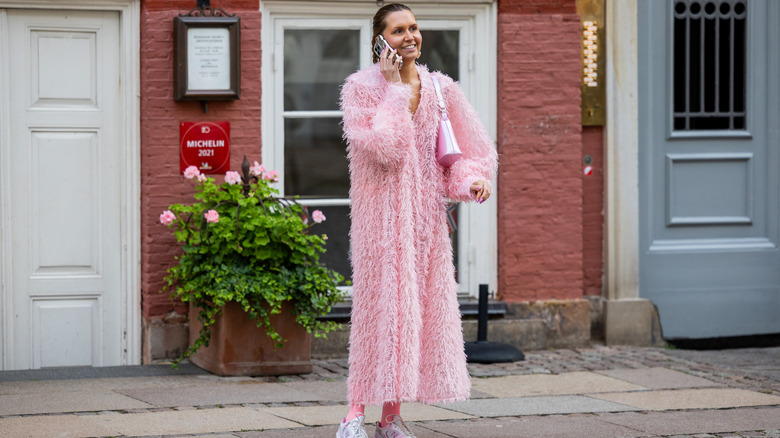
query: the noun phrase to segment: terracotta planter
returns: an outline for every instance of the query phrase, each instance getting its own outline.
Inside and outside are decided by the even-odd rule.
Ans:
[[[202,347],[189,358],[191,362],[208,371],[221,376],[247,376],[282,375],[308,373],[312,372],[311,353],[311,335],[297,323],[289,310],[291,306],[287,303],[283,304],[281,314],[271,316],[271,324],[287,341],[283,347],[275,349],[271,340],[266,334],[264,329],[260,328],[238,304],[231,302],[220,312],[211,331],[211,339],[208,347]],[[197,317],[198,309],[190,305],[189,316],[189,334],[191,342],[197,339],[201,325]]]

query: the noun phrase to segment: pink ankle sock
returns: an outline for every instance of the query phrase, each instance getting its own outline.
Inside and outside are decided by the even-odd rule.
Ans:
[[[388,402],[383,405],[382,414],[380,422],[380,427],[386,427],[392,420],[395,415],[400,416],[401,402]]]
[[[345,418],[346,421],[350,421],[356,417],[358,415],[364,415],[365,407],[364,405],[350,405],[350,409],[348,414]]]

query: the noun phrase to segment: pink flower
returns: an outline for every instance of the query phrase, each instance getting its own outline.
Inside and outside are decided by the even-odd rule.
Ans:
[[[264,179],[269,181],[278,182],[279,180],[279,176],[278,172],[274,170],[270,170],[264,174]]]
[[[199,174],[197,177],[197,180],[200,182],[206,181],[207,177],[203,174]]]
[[[326,218],[324,214],[319,210],[315,210],[312,214],[312,218],[316,223],[320,223],[326,220]]]
[[[160,222],[165,225],[170,225],[176,218],[176,216],[169,210],[165,210],[160,216]]]
[[[265,170],[264,166],[255,161],[253,165],[250,168],[250,173],[255,175],[258,176],[262,176],[265,171]]]
[[[219,215],[217,211],[215,210],[210,210],[204,214],[205,217],[207,222],[212,223],[217,223],[219,220]]]
[[[192,179],[200,175],[200,172],[197,166],[191,165],[185,169],[184,174],[185,178],[190,179]]]
[[[238,184],[241,182],[241,176],[235,171],[227,171],[225,177],[225,182],[226,182],[233,185]]]

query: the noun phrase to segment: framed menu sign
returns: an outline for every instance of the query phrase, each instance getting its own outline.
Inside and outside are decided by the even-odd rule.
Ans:
[[[174,96],[177,101],[194,100],[198,101],[215,100],[234,100],[240,98],[240,28],[239,17],[231,16],[180,16],[174,18],[175,32],[175,49]]]

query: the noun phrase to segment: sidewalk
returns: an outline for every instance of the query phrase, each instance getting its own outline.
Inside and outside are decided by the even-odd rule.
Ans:
[[[470,365],[473,386],[472,401],[445,405],[404,404],[401,413],[420,438],[477,436],[483,438],[522,437],[780,437],[780,348],[773,348],[708,352],[628,347],[596,347],[588,349],[526,352],[526,361],[499,365]],[[315,361],[314,373],[280,378],[219,378],[188,364],[176,372],[166,365],[135,367],[63,369],[0,372],[0,437],[56,437],[153,436],[230,438],[302,438],[335,436],[336,423],[346,412],[345,394],[346,360]],[[380,410],[368,408],[367,422],[377,422]],[[367,426],[369,436],[373,436],[373,426]]]

